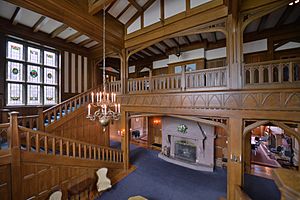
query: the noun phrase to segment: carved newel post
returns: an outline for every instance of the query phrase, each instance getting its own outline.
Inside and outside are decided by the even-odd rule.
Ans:
[[[9,138],[9,143],[11,151],[11,168],[12,188],[12,198],[13,200],[17,200],[22,199],[21,190],[22,192],[21,185],[21,180],[22,180],[21,176],[21,172],[20,151],[20,139],[18,131],[18,112],[12,112],[8,114],[10,115],[10,117]]]

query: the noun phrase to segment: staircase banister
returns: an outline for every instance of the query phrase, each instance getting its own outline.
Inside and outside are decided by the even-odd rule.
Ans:
[[[247,63],[243,65],[246,67],[256,65],[261,65],[274,64],[287,63],[291,62],[300,61],[300,57],[296,57],[298,58],[285,59],[281,59],[277,60],[266,61],[253,63]]]
[[[8,128],[10,124],[8,123],[2,123],[1,125],[0,123],[0,128],[4,129],[2,128]]]
[[[57,140],[61,140],[68,141],[72,143],[74,142],[74,143],[78,144],[85,145],[93,147],[105,149],[110,150],[116,151],[122,153],[122,150],[117,149],[103,146],[88,143],[78,140],[76,140],[64,137],[58,136],[53,135],[48,133],[43,132],[30,129],[27,128],[22,126],[18,126],[19,130],[23,132],[29,132],[34,134],[38,134],[42,136],[46,136],[51,138],[55,138]]]
[[[90,92],[99,88],[103,86],[100,85],[98,86],[97,86],[86,91],[77,95],[66,100],[47,109],[42,112],[45,113],[46,113],[62,105],[70,102],[77,99],[78,98],[79,98],[88,93],[90,93]]]

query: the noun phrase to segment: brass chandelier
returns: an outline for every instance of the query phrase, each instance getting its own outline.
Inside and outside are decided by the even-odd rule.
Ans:
[[[117,104],[116,99],[116,94],[114,93],[107,93],[106,90],[106,77],[105,70],[106,66],[105,57],[105,15],[105,7],[104,5],[103,14],[103,91],[101,92],[97,92],[95,95],[92,91],[91,95],[91,99],[92,101],[88,106],[88,113],[87,118],[93,121],[98,120],[99,120],[99,122],[104,128],[108,125],[111,120],[119,120],[120,118],[120,104]],[[91,108],[93,107],[95,111],[96,110],[94,113],[90,113],[92,112]]]

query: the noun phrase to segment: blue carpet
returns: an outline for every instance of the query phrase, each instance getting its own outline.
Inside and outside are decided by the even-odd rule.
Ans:
[[[214,173],[196,171],[166,162],[157,157],[158,151],[147,150],[143,148],[131,145],[130,157],[131,161],[137,168],[136,170],[112,188],[109,192],[105,192],[99,199],[104,200],[127,200],[130,196],[141,195],[151,200],[196,200],[200,199],[211,200],[215,200],[222,196],[226,196],[226,171],[218,168]],[[110,147],[121,147],[117,142],[112,142]]]
[[[280,196],[281,196],[280,192],[277,187],[274,181],[272,180],[256,176],[247,174],[245,174],[244,179],[244,191],[254,200],[280,200]]]

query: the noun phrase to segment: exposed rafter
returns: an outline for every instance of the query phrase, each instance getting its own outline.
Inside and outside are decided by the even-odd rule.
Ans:
[[[70,36],[66,39],[66,42],[69,42],[67,43],[71,42],[83,34],[79,32],[76,33]]]
[[[47,20],[45,16],[41,16],[38,21],[34,24],[33,28],[33,32],[35,32],[39,31],[40,28],[46,23],[47,23],[48,20]]]
[[[54,30],[51,34],[51,38],[54,38],[55,37],[68,28],[68,25],[64,24]]]
[[[158,47],[156,45],[152,45],[151,47],[156,50],[160,52],[160,53],[165,55],[166,53]]]
[[[156,55],[154,52],[147,48],[146,49],[142,49],[147,53],[151,55],[151,56]]]
[[[159,43],[162,45],[166,48],[170,48],[170,47],[166,42],[162,41]]]
[[[260,19],[260,22],[257,29],[257,32],[261,32],[263,29],[263,27],[265,27],[267,21],[269,16],[269,14],[268,14],[264,16]]]
[[[139,16],[153,4],[156,0],[150,0],[142,7],[142,11],[138,11],[126,24],[125,26],[127,27],[133,23]]]
[[[91,15],[95,15],[96,14],[100,11],[106,6],[113,2],[115,0],[100,0],[94,1],[96,0],[90,0],[89,3],[89,12]]]
[[[143,12],[143,8],[134,0],[128,0],[130,3],[131,4],[140,12]]]
[[[179,42],[175,39],[174,38],[170,38],[172,39],[170,40],[176,44],[176,46],[180,46]]]
[[[185,43],[190,44],[191,44],[190,40],[189,39],[187,36],[184,36],[182,37],[185,42]]]
[[[281,16],[276,25],[277,28],[283,24],[284,24],[284,23],[288,18],[292,12],[295,7],[294,5],[292,6],[287,6],[287,7],[284,12]]]
[[[203,37],[202,37],[201,33],[199,34],[198,35],[200,39],[200,41],[203,41]]]
[[[78,45],[80,46],[84,46],[92,42],[94,40],[90,39],[86,39],[88,40],[85,40],[79,43]]]
[[[214,43],[217,42],[217,37],[216,32],[213,32],[211,33],[213,37],[213,41]]]
[[[14,25],[16,25],[18,22],[18,18],[21,16],[19,15],[18,15],[20,11],[21,8],[19,7],[17,7],[14,12],[10,20],[10,22]]]
[[[131,8],[131,4],[129,4],[117,15],[116,19],[120,18],[127,10],[130,6]]]

